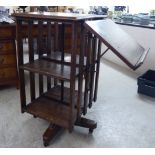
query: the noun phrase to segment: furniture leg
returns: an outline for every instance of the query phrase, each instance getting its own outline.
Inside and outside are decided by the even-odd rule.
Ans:
[[[44,134],[43,135],[43,142],[44,146],[48,146],[51,140],[59,133],[62,128],[56,125],[51,123],[47,129],[46,130]]]
[[[75,124],[75,125],[86,128],[89,128],[89,133],[92,133],[95,128],[97,128],[97,123],[95,121],[85,118],[81,117],[81,119],[76,121]]]

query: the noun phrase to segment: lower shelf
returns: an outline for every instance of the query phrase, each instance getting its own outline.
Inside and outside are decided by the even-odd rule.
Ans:
[[[47,92],[42,95],[44,96],[58,101],[62,100],[61,99],[61,87],[62,86],[58,85],[52,88]],[[64,104],[68,105],[70,100],[70,89],[66,87],[65,86],[63,90],[64,94],[63,97],[64,95],[63,102]],[[77,102],[78,96],[78,91],[75,91],[75,96],[74,100],[75,98],[74,103],[78,103]],[[82,94],[82,99],[81,108],[83,108],[83,104],[84,106],[83,101],[84,94]],[[75,105],[76,108],[76,104]]]
[[[68,129],[69,128],[70,120],[71,120],[70,115],[70,107],[65,105],[60,102],[52,100],[43,96],[41,96],[29,104],[27,106],[25,110],[27,112],[37,117],[39,117],[43,119],[47,120],[55,124]],[[75,123],[76,119],[76,110],[75,108],[73,112],[73,116],[72,118]]]

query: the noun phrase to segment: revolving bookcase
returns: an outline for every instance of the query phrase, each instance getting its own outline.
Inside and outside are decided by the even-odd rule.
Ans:
[[[123,50],[114,48],[111,44],[113,44],[113,36],[107,39],[106,37],[110,31],[105,31],[106,35],[105,35],[99,31],[104,32],[104,26],[107,24],[111,25],[115,27],[115,24],[111,23],[102,16],[96,15],[77,14],[49,12],[37,13],[39,12],[32,12],[28,13],[16,13],[12,15],[16,18],[17,28],[17,39],[18,61],[20,84],[21,111],[29,113],[36,117],[44,119],[50,122],[50,125],[43,135],[43,142],[46,147],[49,143],[58,132],[63,128],[68,129],[71,133],[73,130],[75,125],[88,128],[90,133],[97,127],[97,123],[84,117],[87,113],[87,109],[92,107],[92,103],[97,100],[98,81],[99,77],[100,59],[110,48],[115,53],[128,65],[132,68],[136,69],[122,56]],[[22,37],[24,33],[22,29],[25,24],[28,28],[28,50],[29,58],[28,62],[24,63],[24,50]],[[68,36],[66,32],[67,26],[71,31],[70,42],[71,48],[65,49],[66,40]],[[29,96],[26,92],[25,85],[26,85],[25,78],[25,72],[28,72],[29,76],[29,81],[30,87]],[[139,55],[137,59],[142,63],[144,60],[144,50],[141,46],[138,50]],[[34,50],[34,40],[37,40],[37,58]],[[102,53],[102,43],[108,46],[108,49]],[[33,35],[33,27],[37,25],[37,35]],[[137,54],[137,43],[132,45],[136,45],[135,49],[132,48]],[[28,102],[28,97],[30,97],[30,102]],[[130,49],[126,52],[131,53]],[[133,43],[129,37],[130,43]],[[143,60],[139,58],[143,56]],[[120,43],[121,39],[117,41]],[[126,45],[130,47],[130,44]]]

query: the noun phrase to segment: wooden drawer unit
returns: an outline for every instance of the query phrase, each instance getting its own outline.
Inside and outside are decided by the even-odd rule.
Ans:
[[[12,54],[8,55],[0,55],[0,68],[3,66],[14,65],[12,66],[16,65],[16,59],[14,55]]]
[[[5,39],[6,38],[10,38],[14,39],[16,31],[15,30],[15,25],[1,25],[0,28],[0,38],[4,38]]]
[[[3,85],[16,85],[17,89],[18,87],[18,78],[17,69],[16,52],[16,48],[15,41],[16,37],[15,36],[16,30],[15,25],[0,25],[0,86]]]
[[[0,40],[0,54],[14,53],[15,53],[15,45],[14,40]]]
[[[11,67],[13,68],[1,68],[0,71],[0,79],[4,79],[3,80],[12,78],[15,79],[17,75],[17,71],[15,67]]]

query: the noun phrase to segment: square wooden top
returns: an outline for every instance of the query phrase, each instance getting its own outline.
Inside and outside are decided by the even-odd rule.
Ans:
[[[17,18],[28,18],[39,19],[58,20],[63,20],[76,21],[90,19],[102,19],[106,17],[105,15],[100,15],[88,14],[84,14],[70,13],[54,12],[30,12],[26,13],[14,13],[11,15]]]

